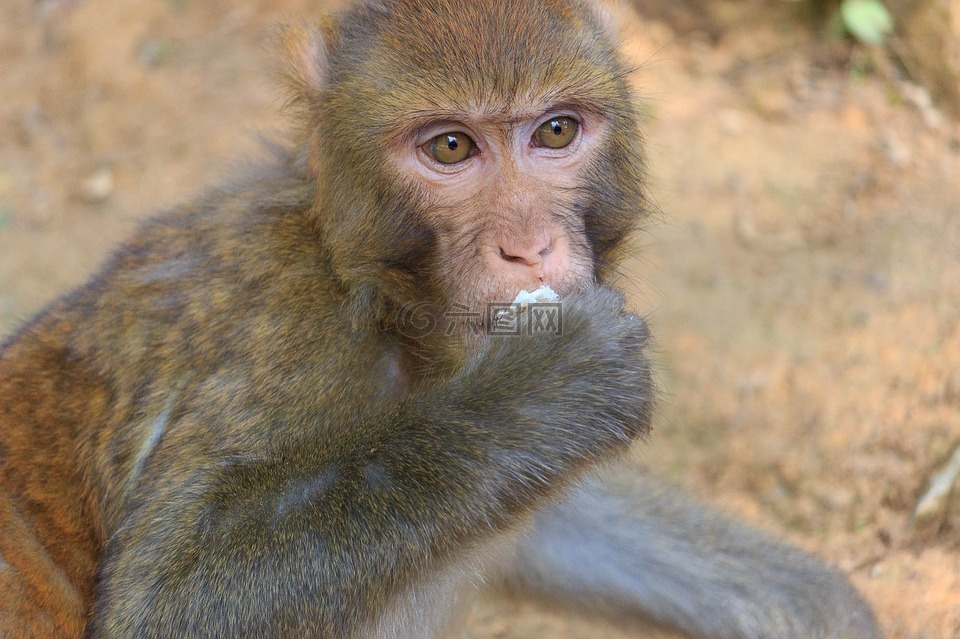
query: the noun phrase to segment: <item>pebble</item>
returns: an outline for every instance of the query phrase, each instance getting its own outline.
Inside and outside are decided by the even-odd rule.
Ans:
[[[112,170],[108,167],[102,167],[96,171],[82,183],[82,196],[87,202],[94,203],[102,202],[111,196],[114,190],[114,175]]]

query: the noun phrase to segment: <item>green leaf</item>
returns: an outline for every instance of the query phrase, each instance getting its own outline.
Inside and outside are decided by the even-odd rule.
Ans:
[[[843,22],[847,30],[857,39],[862,42],[873,45],[879,45],[883,43],[887,35],[892,32],[894,25],[892,17],[883,4],[877,0],[844,0],[840,9]]]

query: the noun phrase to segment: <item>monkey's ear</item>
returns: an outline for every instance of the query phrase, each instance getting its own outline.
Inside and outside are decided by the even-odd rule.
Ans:
[[[282,74],[293,93],[294,99],[305,99],[310,102],[318,95],[327,80],[329,63],[327,45],[329,37],[333,30],[332,25],[322,24],[289,23],[281,26],[278,30],[277,37],[283,65]]]

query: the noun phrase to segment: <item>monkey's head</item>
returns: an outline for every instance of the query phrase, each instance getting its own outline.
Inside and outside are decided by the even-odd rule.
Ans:
[[[449,307],[457,303],[484,318],[487,302],[511,302],[519,291],[547,284],[561,295],[610,274],[626,237],[643,216],[642,157],[635,107],[625,67],[620,62],[605,13],[590,0],[374,0],[359,3],[314,30],[298,26],[284,31],[283,43],[298,101],[305,107],[310,169],[318,180],[317,214],[336,274],[354,298],[369,304],[374,315],[424,301]]]

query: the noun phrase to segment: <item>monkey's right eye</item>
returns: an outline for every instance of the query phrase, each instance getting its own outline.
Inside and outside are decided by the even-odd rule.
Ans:
[[[475,146],[473,140],[465,134],[460,132],[453,132],[439,135],[430,140],[424,147],[424,151],[434,159],[443,164],[456,164],[462,162],[471,156]]]

